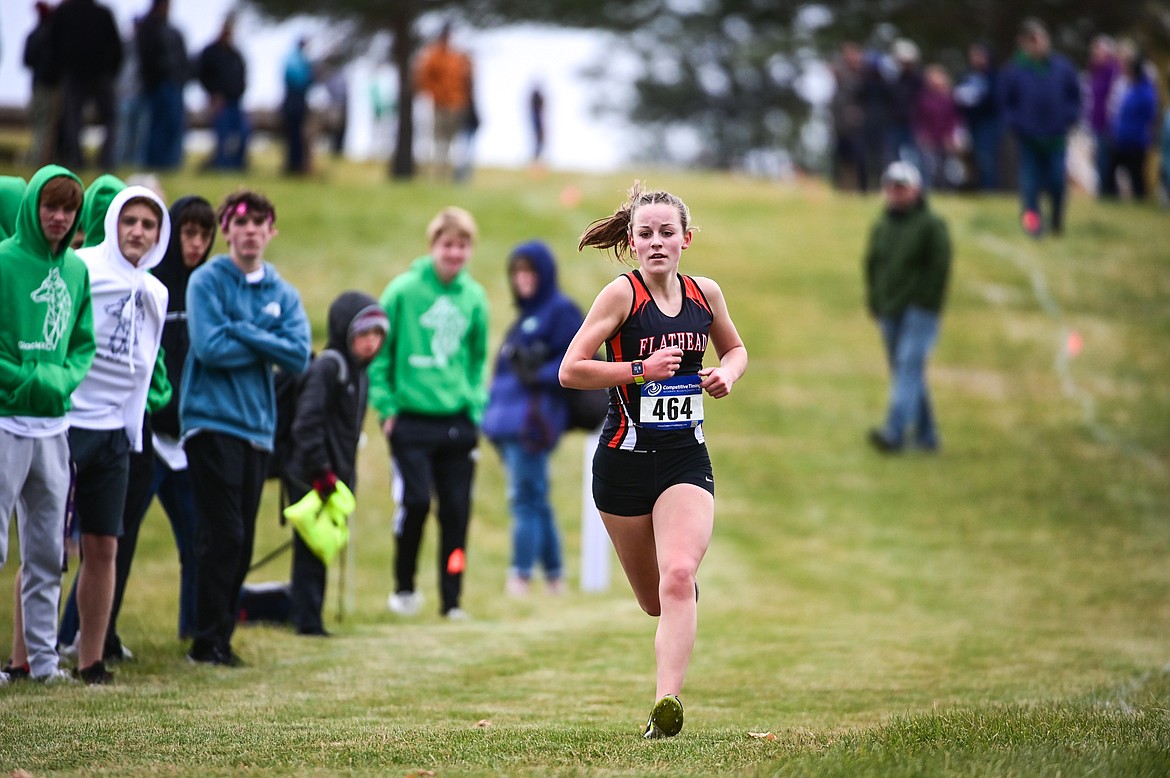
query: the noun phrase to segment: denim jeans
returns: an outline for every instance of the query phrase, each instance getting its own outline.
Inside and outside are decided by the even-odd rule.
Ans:
[[[1107,132],[1097,132],[1095,136],[1094,164],[1098,179],[1098,195],[1102,197],[1116,197],[1118,193],[1115,175],[1116,171],[1114,164],[1114,147],[1112,139]]]
[[[161,83],[144,96],[149,108],[149,121],[145,149],[145,163],[147,167],[171,170],[180,167],[182,163],[184,135],[186,131],[182,89],[178,83],[169,81]]]
[[[1040,193],[1047,193],[1051,201],[1051,217],[1049,223],[1053,232],[1061,232],[1063,225],[1063,211],[1065,195],[1065,166],[1066,152],[1064,147],[1054,148],[1044,148],[1024,140],[1019,143],[1020,167],[1020,190],[1022,206],[1025,211],[1040,211]]]
[[[180,563],[180,588],[178,626],[180,639],[185,639],[193,635],[195,630],[196,558],[197,517],[191,481],[187,470],[173,471],[163,463],[156,461],[152,487],[169,519],[176,544]]]
[[[215,152],[211,162],[213,168],[243,170],[246,166],[246,156],[250,130],[247,117],[242,110],[240,100],[226,101],[214,116],[212,125],[216,140]]]
[[[914,443],[920,447],[932,449],[939,447],[939,439],[925,375],[927,358],[937,339],[940,321],[940,313],[914,307],[909,307],[899,314],[882,316],[878,319],[892,378],[887,416],[882,432],[887,441],[896,448],[902,447],[906,441],[906,428],[914,426]]]
[[[512,567],[519,576],[529,579],[538,560],[542,565],[548,580],[558,580],[562,574],[562,562],[560,541],[549,496],[548,460],[550,451],[530,452],[516,439],[507,439],[499,442],[499,449],[508,474],[509,486],[509,499],[513,520],[513,544]]]
[[[972,154],[975,165],[978,188],[986,191],[999,189],[999,159],[1002,134],[1002,124],[998,118],[971,121],[969,128],[971,138]]]

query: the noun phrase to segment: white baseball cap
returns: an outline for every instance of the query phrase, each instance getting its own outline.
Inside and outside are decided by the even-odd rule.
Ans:
[[[900,62],[913,63],[918,63],[920,56],[920,52],[918,46],[911,40],[904,38],[900,38],[895,40],[892,46],[892,55],[894,59]]]
[[[913,164],[905,161],[895,161],[889,165],[882,177],[882,185],[901,185],[915,189],[921,188],[921,174]]]

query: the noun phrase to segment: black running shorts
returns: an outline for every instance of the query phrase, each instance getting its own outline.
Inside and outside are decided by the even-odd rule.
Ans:
[[[651,452],[631,452],[599,446],[594,454],[592,491],[596,506],[600,512],[622,516],[636,516],[650,514],[657,499],[667,488],[679,484],[691,484],[706,490],[714,496],[715,487],[711,462],[705,444],[677,448],[663,449]]]
[[[123,516],[128,481],[130,446],[124,429],[92,430],[73,426],[68,433],[72,461],[75,467],[75,484],[74,503],[76,518],[81,532],[87,534],[118,537],[122,535]]]

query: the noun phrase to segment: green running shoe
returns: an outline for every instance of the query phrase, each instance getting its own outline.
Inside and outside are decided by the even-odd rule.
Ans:
[[[649,717],[643,738],[648,739],[666,738],[676,736],[682,729],[684,717],[682,703],[676,695],[664,695],[655,705]]]

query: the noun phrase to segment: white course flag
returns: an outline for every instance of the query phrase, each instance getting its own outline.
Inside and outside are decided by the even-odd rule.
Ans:
[[[581,590],[585,592],[595,592],[608,590],[610,583],[610,564],[611,548],[609,539],[592,497],[592,455],[598,444],[598,434],[594,432],[583,436],[584,445],[582,489],[581,559],[580,582]]]

